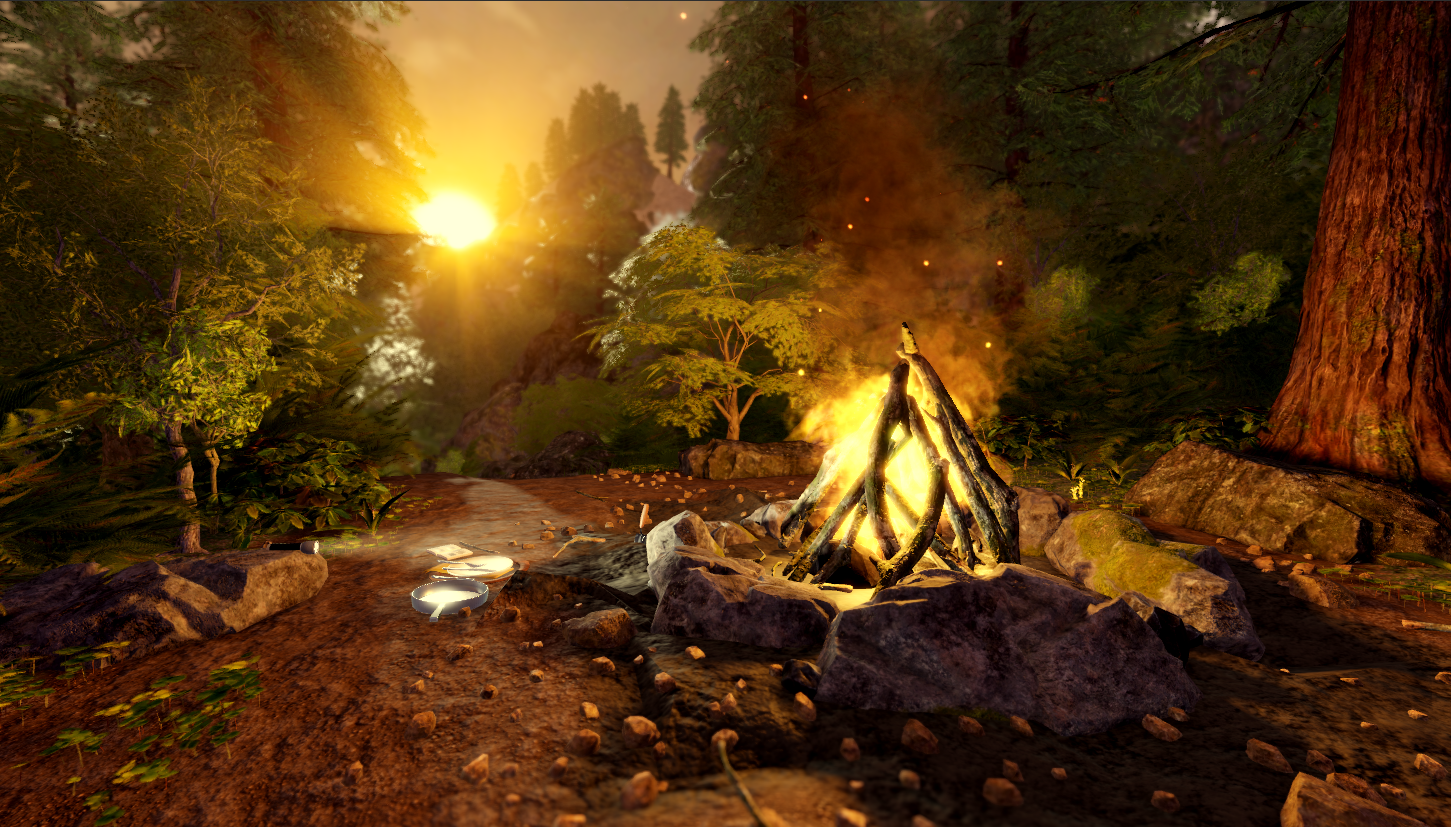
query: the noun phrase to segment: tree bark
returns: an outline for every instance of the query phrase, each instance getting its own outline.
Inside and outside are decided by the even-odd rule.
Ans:
[[[1451,71],[1451,6],[1437,3],[1356,3],[1351,6],[1335,135],[1312,255],[1305,283],[1300,330],[1287,379],[1272,408],[1266,449],[1291,461],[1333,467],[1401,482],[1422,481],[1451,492],[1451,301],[1446,210],[1451,201],[1451,99],[1446,78]]]
[[[172,460],[181,463],[176,472],[176,484],[180,498],[189,506],[195,506],[196,498],[194,487],[194,470],[188,458],[188,452],[183,438],[181,424],[168,423],[165,427],[165,435]],[[183,554],[198,554],[204,551],[201,545],[199,523],[192,522],[183,527],[178,539],[177,552]]]

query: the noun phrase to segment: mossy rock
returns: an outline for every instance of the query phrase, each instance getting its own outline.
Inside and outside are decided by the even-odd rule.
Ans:
[[[1049,547],[1066,545],[1074,539],[1082,557],[1092,564],[1092,570],[1082,581],[1084,585],[1110,597],[1116,597],[1127,591],[1135,591],[1152,596],[1166,589],[1176,573],[1200,571],[1199,567],[1186,559],[1185,549],[1162,546],[1141,522],[1113,510],[1078,511],[1068,517],[1049,542]],[[1066,560],[1053,559],[1059,569],[1072,568]],[[1201,547],[1177,543],[1173,546],[1190,546],[1196,551]]]

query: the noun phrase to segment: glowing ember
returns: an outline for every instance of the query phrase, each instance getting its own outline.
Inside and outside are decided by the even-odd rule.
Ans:
[[[797,374],[798,372],[798,376],[803,376],[806,374],[805,373],[804,369],[798,369]]]
[[[989,348],[992,346],[991,343],[992,342],[986,342],[985,345],[985,347]]]
[[[997,266],[1002,266],[1004,262],[1002,261],[1004,260],[997,260],[997,263],[996,261]]]
[[[925,260],[923,262],[923,266],[929,266],[929,261]]]
[[[849,230],[853,229],[853,225],[849,223],[847,226]]]
[[[687,13],[685,12],[680,12],[679,16],[681,20],[686,20],[687,18]]]

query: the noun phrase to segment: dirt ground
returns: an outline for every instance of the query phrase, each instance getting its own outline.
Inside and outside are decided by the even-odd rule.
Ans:
[[[651,635],[645,617],[633,615],[641,632],[627,647],[603,653],[569,646],[555,621],[613,605],[571,591],[552,575],[588,576],[636,593],[643,588],[643,548],[632,540],[642,502],[656,522],[680,510],[678,485],[697,492],[687,504],[711,517],[734,517],[768,499],[799,494],[807,478],[710,482],[668,479],[663,490],[631,481],[588,477],[500,483],[432,473],[393,481],[419,499],[380,536],[329,539],[329,582],[315,598],[236,634],[177,646],[90,673],[23,714],[0,708],[0,820],[5,826],[92,824],[84,797],[108,786],[125,813],[117,825],[552,825],[561,814],[586,814],[590,825],[748,826],[753,822],[706,749],[711,732],[727,726],[741,735],[732,758],[756,800],[794,827],[830,825],[841,806],[864,811],[877,827],[906,827],[918,813],[938,824],[1273,825],[1293,777],[1252,763],[1243,751],[1249,737],[1277,745],[1296,771],[1306,771],[1306,749],[1320,750],[1347,772],[1406,791],[1389,806],[1434,825],[1449,825],[1451,781],[1434,782],[1411,767],[1417,752],[1451,765],[1451,686],[1431,680],[1438,671],[1451,671],[1451,634],[1401,629],[1405,616],[1450,624],[1450,617],[1346,579],[1362,606],[1333,611],[1302,603],[1250,564],[1238,543],[1220,544],[1245,589],[1267,655],[1258,663],[1196,649],[1188,668],[1204,694],[1177,742],[1160,742],[1134,722],[1095,736],[1020,735],[989,714],[982,737],[961,734],[951,714],[904,714],[819,707],[816,721],[804,724],[791,713],[791,695],[769,665],[817,654]],[[200,687],[208,670],[256,653],[264,691],[233,721],[241,734],[227,746],[172,752],[175,777],[149,784],[107,785],[112,772],[136,755],[125,747],[158,729],[122,730],[94,712],[142,693],[157,678],[185,673],[187,690]],[[407,600],[433,561],[424,549],[448,541],[472,542],[528,561],[531,568],[482,613],[431,624]],[[623,812],[619,795],[626,780],[643,769],[669,781],[669,789],[646,810]],[[980,792],[1008,759],[1022,767],[1022,807],[995,808]],[[670,752],[625,748],[620,725],[631,714],[655,719]],[[95,753],[40,755],[67,727],[110,733]],[[915,716],[942,740],[937,755],[920,756],[900,746],[901,727]],[[605,543],[575,543],[553,559],[560,540],[539,539],[546,519],[556,528],[590,526]],[[571,755],[565,745],[583,727],[604,736],[597,755]],[[1183,808],[1172,816],[1149,805],[1154,790],[1174,792]],[[482,753],[490,755],[491,777],[478,784],[462,768]],[[1162,537],[1212,543],[1215,537],[1150,523]],[[438,721],[431,736],[409,733],[409,721],[426,710]],[[730,691],[741,709],[722,720],[707,707]],[[662,670],[678,679],[679,691],[657,695],[652,677]],[[839,756],[842,737],[858,741],[863,757],[851,764]],[[906,789],[897,779],[904,768],[921,775],[921,789]],[[605,653],[616,671],[599,675],[589,662]],[[585,719],[583,702],[597,705],[599,720]],[[460,643],[474,647],[464,658],[450,659]],[[691,644],[707,654],[697,662],[684,653]],[[563,774],[549,773],[557,758],[568,756]]]

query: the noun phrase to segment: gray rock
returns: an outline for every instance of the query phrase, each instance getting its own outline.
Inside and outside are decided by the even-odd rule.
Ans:
[[[1071,513],[1045,544],[1048,557],[1060,571],[1092,589],[1114,598],[1133,590],[1204,634],[1204,646],[1256,661],[1265,649],[1255,632],[1244,592],[1221,554],[1209,547],[1180,543],[1159,543],[1138,520],[1107,509]]]
[[[837,612],[836,603],[816,587],[758,573],[761,569],[750,561],[712,558],[680,550],[681,568],[660,600],[651,628],[652,633],[723,640],[774,648],[786,648],[821,645]]]
[[[583,617],[569,620],[563,624],[566,637],[571,644],[583,648],[603,649],[608,648],[616,648],[626,645],[636,635],[636,629],[626,610],[621,607],[589,613]]]
[[[683,511],[652,528],[646,536],[647,571],[651,588],[659,598],[663,596],[666,587],[679,567],[679,560],[675,550],[682,546],[692,548],[699,552],[724,557],[724,551],[711,536],[708,525],[692,511]]]
[[[542,450],[510,475],[514,479],[526,479],[549,478],[590,474],[602,474],[608,470],[610,454],[597,434],[575,431],[567,431],[558,435]]]
[[[245,629],[261,620],[307,600],[319,591],[327,578],[327,562],[322,556],[295,551],[245,550],[163,566],[153,561],[132,565],[106,580],[105,570],[93,563],[61,567],[7,591],[2,599],[10,619],[0,628],[0,662],[22,655],[47,655],[63,648],[126,641],[131,643],[117,657],[134,657],[180,641],[211,638]]]
[[[793,476],[813,477],[817,472],[825,452],[824,445],[797,441],[761,444],[731,440],[712,439],[708,444],[695,446],[681,452],[681,474],[714,480]]]
[[[1146,517],[1291,554],[1309,554],[1338,564],[1393,552],[1416,552],[1451,560],[1451,515],[1430,501],[1387,485],[1320,469],[1313,471],[1186,441],[1159,459],[1126,497],[1143,505]]]
[[[1118,599],[1089,612],[1095,598],[1021,565],[1006,564],[984,570],[985,577],[936,570],[912,575],[862,605],[842,611],[832,623],[819,662],[821,676],[816,699],[843,706],[904,711],[984,707],[1038,721],[1062,736],[1100,732],[1126,721],[1134,721],[1172,706],[1190,708],[1201,694],[1182,667],[1129,605]]]
[[[1018,498],[1019,542],[1021,555],[1043,556],[1045,544],[1069,513],[1069,503],[1063,497],[1039,488],[1015,487]]]
[[[797,500],[779,500],[763,505],[741,523],[749,531],[759,537],[769,537],[773,539],[780,539],[781,533],[781,526],[795,504]]]
[[[712,537],[718,545],[724,548],[735,545],[754,543],[757,538],[738,523],[730,521],[711,521],[707,523]]]
[[[1280,814],[1280,824],[1284,827],[1425,827],[1425,823],[1355,795],[1305,773],[1299,773],[1292,784]]]

